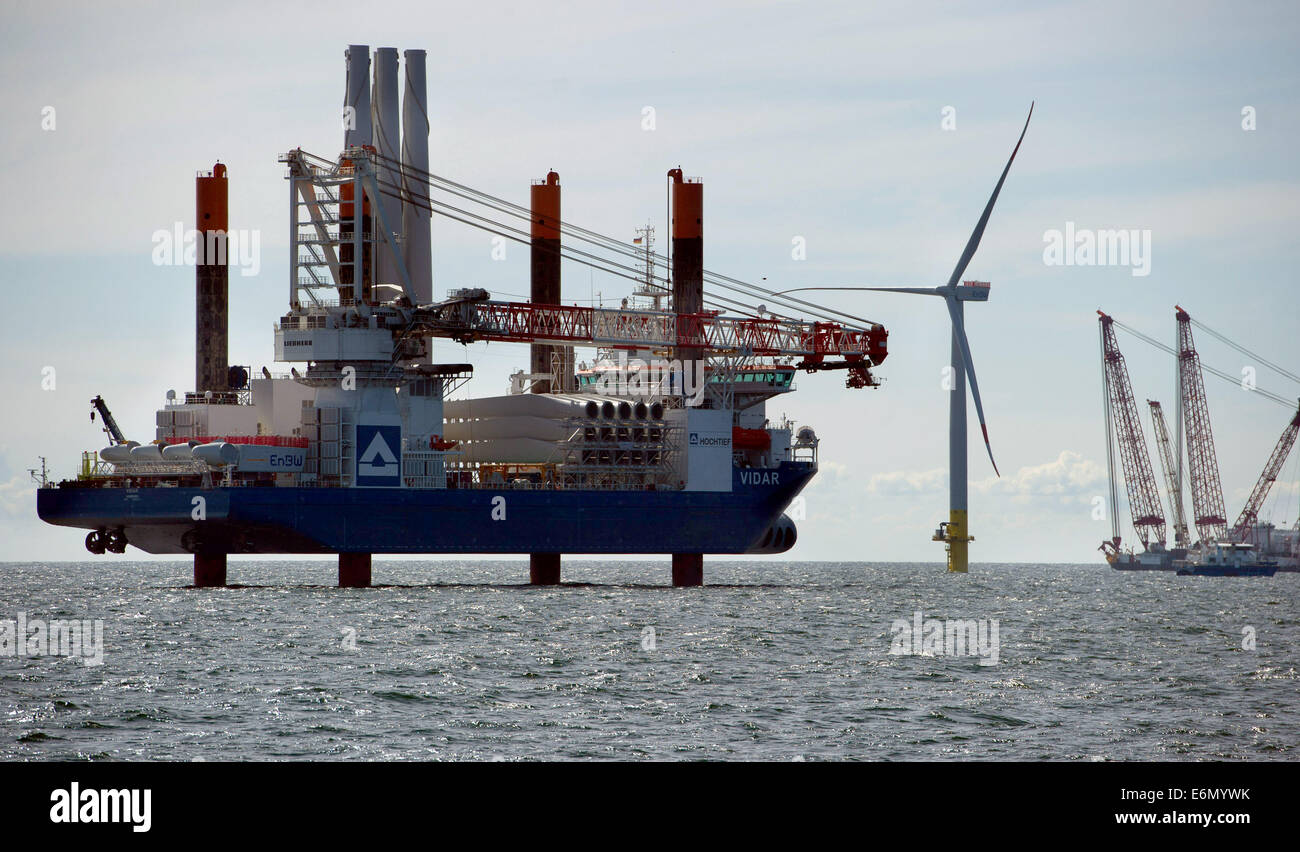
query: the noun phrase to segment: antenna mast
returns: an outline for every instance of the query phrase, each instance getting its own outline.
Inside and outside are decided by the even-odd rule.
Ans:
[[[654,227],[648,223],[645,227],[636,229],[637,237],[632,241],[642,249],[642,279],[638,282],[633,292],[634,296],[647,299],[652,310],[658,311],[663,310],[662,301],[666,293],[665,288],[655,283],[655,256],[653,251],[654,239]]]

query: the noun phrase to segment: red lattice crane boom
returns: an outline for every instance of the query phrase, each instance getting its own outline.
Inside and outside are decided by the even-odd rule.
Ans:
[[[1299,407],[1276,444],[1252,492],[1235,523],[1232,532],[1232,538],[1236,541],[1246,541],[1257,521],[1259,510],[1284,464],[1300,432],[1300,409]]]
[[[1194,521],[1202,541],[1221,540],[1227,536],[1226,511],[1199,355],[1195,349],[1189,313],[1176,306],[1179,345],[1178,352],[1178,366],[1184,429],[1186,436]]]
[[[1163,545],[1166,537],[1166,523],[1160,501],[1158,489],[1141,425],[1124,358],[1118,347],[1111,317],[1098,310],[1103,354],[1103,377],[1106,389],[1107,423],[1113,428],[1114,436],[1108,435],[1108,441],[1118,444],[1133,525],[1145,548],[1154,540]],[[1113,543],[1118,550],[1119,541]]]
[[[1179,478],[1180,470],[1177,466],[1161,405],[1158,401],[1147,400],[1158,449],[1158,454],[1166,484],[1166,491],[1170,508],[1175,543],[1177,547],[1186,547],[1188,543],[1188,532],[1182,496],[1182,484]]]
[[[868,371],[887,357],[888,330],[878,324],[864,330],[836,323],[795,320],[727,317],[713,312],[680,315],[667,312],[491,301],[482,290],[438,305],[422,306],[414,312],[411,333],[451,338],[463,343],[481,340],[527,343],[537,342],[598,345],[606,347],[668,349],[692,346],[708,353],[788,358],[804,370],[847,369],[850,387],[874,386],[879,383]]]

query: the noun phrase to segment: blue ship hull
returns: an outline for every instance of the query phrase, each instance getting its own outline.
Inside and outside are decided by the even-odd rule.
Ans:
[[[1258,576],[1272,577],[1278,569],[1278,564],[1274,562],[1262,562],[1257,564],[1236,566],[1226,565],[1200,565],[1181,568],[1177,570],[1177,576],[1237,577]]]
[[[522,553],[626,554],[661,553],[739,554],[755,547],[816,472],[815,464],[785,461],[772,470],[735,470],[731,492],[673,491],[251,487],[183,488],[62,487],[38,489],[37,513],[47,523],[90,530],[122,529],[129,544],[154,554],[229,553],[517,554]],[[197,497],[203,498],[204,519],[195,521]]]

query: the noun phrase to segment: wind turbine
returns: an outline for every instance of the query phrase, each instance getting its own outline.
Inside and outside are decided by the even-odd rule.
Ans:
[[[1000,477],[993,455],[964,324],[964,303],[968,301],[988,301],[989,284],[977,282],[961,282],[961,278],[978,247],[994,206],[1027,130],[1033,108],[1032,102],[1029,114],[1015,147],[957,264],[945,286],[930,288],[902,287],[812,287],[787,290],[781,293],[814,290],[843,290],[893,292],[944,297],[952,323],[952,339],[950,357],[953,384],[950,399],[949,427],[950,516],[948,522],[941,522],[931,539],[946,542],[949,572],[964,573],[968,571],[968,542],[975,540],[970,536],[967,522],[968,494],[966,382],[969,375],[970,387],[987,451],[995,473]]]

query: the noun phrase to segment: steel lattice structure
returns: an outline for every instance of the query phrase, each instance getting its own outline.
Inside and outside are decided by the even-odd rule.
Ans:
[[[1111,318],[1099,311],[1103,358],[1103,374],[1109,411],[1108,423],[1113,423],[1115,434],[1112,438],[1118,445],[1133,525],[1145,548],[1153,539],[1163,545],[1166,538],[1166,523],[1161,506],[1158,489],[1132,391],[1124,358],[1118,347]]]
[[[1188,530],[1183,502],[1180,472],[1176,464],[1162,408],[1158,401],[1148,400],[1149,408],[1170,504],[1175,543],[1179,546],[1186,546],[1188,542]]]
[[[834,368],[864,373],[868,384],[875,384],[866,368],[879,364],[887,355],[887,331],[880,325],[867,329],[855,329],[837,323],[727,317],[711,313],[679,315],[663,312],[493,301],[484,299],[422,307],[415,311],[413,327],[417,332],[452,338],[465,343],[479,340],[584,344],[611,347],[661,348],[700,347],[712,356],[727,354],[792,358],[799,368],[812,370]],[[845,359],[839,362],[827,362],[827,357]]]
[[[1269,492],[1293,446],[1300,431],[1300,409],[1298,409],[1276,444],[1262,473],[1236,522],[1232,531],[1232,538],[1237,541],[1245,541],[1256,523],[1260,507]]]
[[[1199,534],[1204,541],[1225,539],[1227,532],[1226,512],[1199,356],[1195,348],[1189,314],[1176,306],[1179,344],[1178,360],[1184,427],[1186,437],[1194,519]]]

